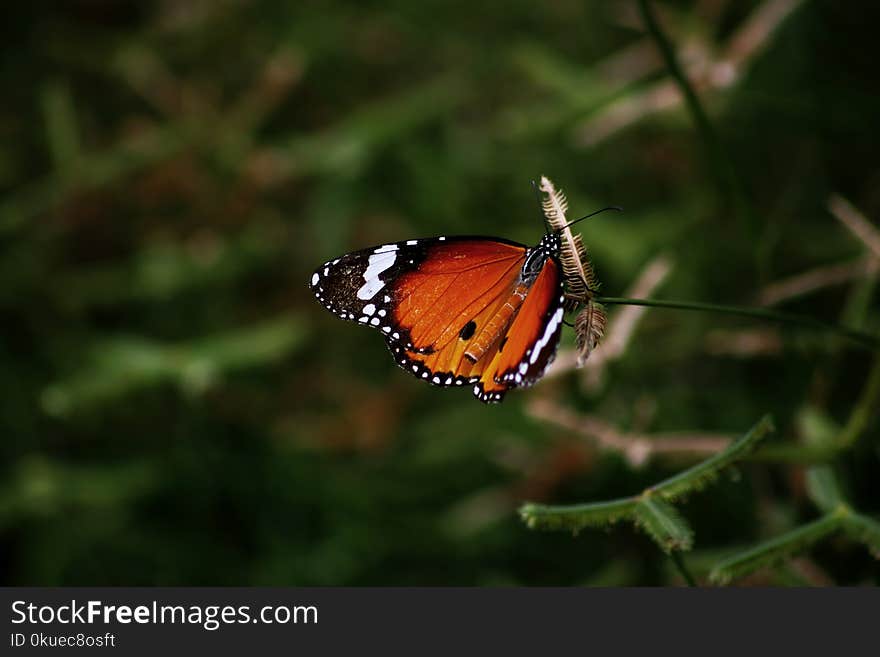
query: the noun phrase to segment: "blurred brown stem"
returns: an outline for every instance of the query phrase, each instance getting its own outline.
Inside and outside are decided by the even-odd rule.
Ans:
[[[644,465],[654,455],[686,455],[697,456],[714,454],[724,449],[731,440],[731,436],[703,432],[699,433],[646,434],[621,432],[612,425],[595,416],[578,414],[562,405],[547,399],[538,399],[529,404],[528,411],[532,417],[548,422],[594,441],[600,448],[620,452],[633,467]]]

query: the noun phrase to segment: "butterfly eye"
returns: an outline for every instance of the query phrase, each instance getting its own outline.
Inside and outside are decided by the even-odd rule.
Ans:
[[[547,257],[545,252],[540,249],[534,249],[527,258],[522,268],[522,273],[524,277],[534,277],[539,273],[543,267]]]

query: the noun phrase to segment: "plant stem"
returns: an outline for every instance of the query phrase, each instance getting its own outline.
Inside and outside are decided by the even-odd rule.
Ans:
[[[697,585],[693,576],[687,568],[680,552],[676,550],[672,550],[669,554],[670,558],[689,587],[696,587]]]
[[[789,324],[820,331],[827,331],[847,338],[871,350],[880,351],[880,337],[838,325],[826,323],[810,317],[760,308],[755,308],[696,302],[687,302],[652,299],[643,299],[597,296],[592,300],[607,305],[633,305],[721,313],[756,318],[785,324]]]
[[[858,439],[867,427],[872,416],[876,412],[878,400],[880,396],[880,355],[875,360],[859,398],[845,426],[835,440],[836,447],[841,450],[851,447]]]
[[[734,199],[738,212],[752,235],[756,233],[757,223],[733,168],[727,157],[702,105],[690,81],[681,68],[674,47],[661,28],[649,0],[638,0],[639,8],[646,27],[660,50],[670,74],[677,84],[684,98],[686,105],[701,136],[713,168],[722,195]]]

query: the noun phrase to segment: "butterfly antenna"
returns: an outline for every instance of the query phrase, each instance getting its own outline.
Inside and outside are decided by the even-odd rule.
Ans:
[[[556,230],[557,233],[579,222],[596,215],[606,211],[612,210],[622,212],[623,208],[619,206],[609,206],[596,211],[595,211],[568,223]]]
[[[532,179],[530,182],[535,194],[539,209],[541,220],[544,224],[548,234],[550,233],[549,227],[543,208],[543,198],[542,193],[538,184],[536,180]]]

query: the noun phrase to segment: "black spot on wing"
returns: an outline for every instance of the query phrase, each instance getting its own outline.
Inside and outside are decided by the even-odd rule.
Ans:
[[[475,321],[471,320],[466,324],[462,328],[459,333],[459,337],[463,340],[467,340],[471,338],[475,333],[477,326]]]

